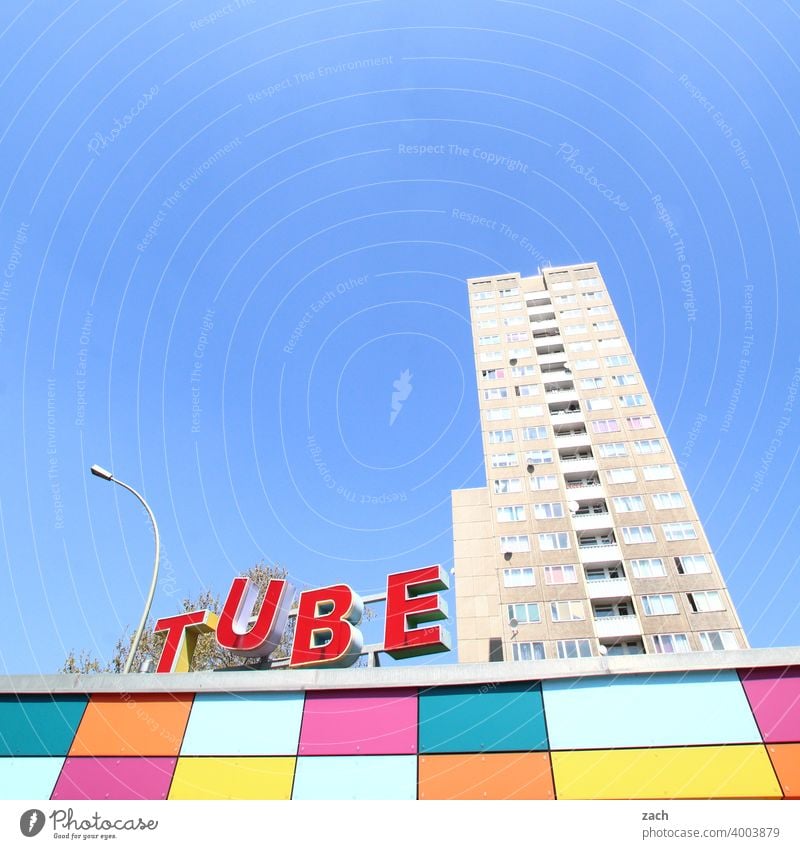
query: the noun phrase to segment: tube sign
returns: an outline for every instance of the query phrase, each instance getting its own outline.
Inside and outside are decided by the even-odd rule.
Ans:
[[[293,589],[284,579],[269,580],[258,616],[253,618],[252,613],[258,597],[258,587],[246,577],[237,577],[233,581],[221,613],[217,615],[208,610],[192,611],[158,619],[154,629],[156,633],[165,633],[165,641],[156,671],[160,673],[188,671],[199,634],[214,631],[219,646],[243,657],[267,657],[278,647],[288,618]],[[358,626],[363,613],[364,602],[348,585],[338,584],[300,592],[296,615],[296,624],[289,662],[291,668],[347,667],[354,663],[363,648],[363,638]],[[450,638],[443,626],[430,624],[447,618],[446,604],[437,593],[448,588],[447,575],[439,564],[388,575],[383,650],[397,660],[450,650]]]

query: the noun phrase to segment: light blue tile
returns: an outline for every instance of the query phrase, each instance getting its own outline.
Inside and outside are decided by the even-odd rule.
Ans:
[[[335,756],[299,757],[297,763],[292,798],[302,800],[415,800],[417,796],[417,757],[413,755],[389,756]]]
[[[293,755],[297,753],[304,700],[303,693],[262,693],[218,694],[197,694],[194,699],[180,755]]]
[[[9,800],[48,800],[55,786],[65,759],[61,757],[1,757],[0,762],[0,799]]]
[[[543,695],[551,749],[577,749],[753,743],[761,743],[761,737],[735,670],[714,672],[694,672],[543,681]]]

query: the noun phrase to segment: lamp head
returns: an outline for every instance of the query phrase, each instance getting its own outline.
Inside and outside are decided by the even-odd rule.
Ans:
[[[103,479],[103,480],[112,481],[113,477],[112,473],[106,470],[98,465],[92,465],[90,470],[92,474]]]

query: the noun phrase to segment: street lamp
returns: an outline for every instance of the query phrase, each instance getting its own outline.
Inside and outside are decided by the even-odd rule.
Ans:
[[[123,673],[129,673],[147,621],[157,585],[160,550],[160,541],[158,529],[154,514],[144,498],[135,490],[125,483],[115,478],[112,473],[97,465],[93,465],[90,470],[92,474],[104,480],[114,482],[134,495],[144,507],[148,515],[153,528],[155,543],[155,552],[153,576],[141,621],[136,632],[123,669]]]

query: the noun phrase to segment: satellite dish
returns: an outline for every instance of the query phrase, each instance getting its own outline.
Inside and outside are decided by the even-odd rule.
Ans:
[[[503,553],[503,556],[506,561],[510,561],[512,557],[512,553],[511,551],[507,551]]]
[[[534,464],[530,463],[529,463],[526,468],[527,472],[530,474],[534,473],[535,468]]]
[[[601,644],[598,651],[601,656],[605,656],[608,654],[608,650],[606,646]]]
[[[564,362],[563,366],[563,370],[568,373],[571,373],[571,368],[568,362]]]
[[[517,629],[519,625],[518,619],[514,618],[509,619],[509,624],[512,629]]]
[[[573,513],[577,512],[579,508],[579,503],[573,500],[568,502],[567,505],[570,512]]]
[[[509,361],[512,366],[514,366],[518,363],[517,358],[511,358],[510,361]]]

